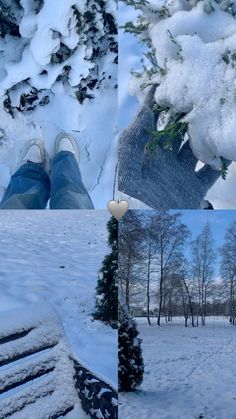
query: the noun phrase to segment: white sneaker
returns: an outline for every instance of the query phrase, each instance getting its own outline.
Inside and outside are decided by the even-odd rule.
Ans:
[[[43,143],[39,140],[34,139],[29,141],[25,144],[25,145],[20,154],[18,166],[20,167],[22,165],[28,162],[36,163],[40,164],[45,165],[46,158],[45,151]]]
[[[75,157],[78,163],[79,163],[80,158],[80,154],[78,145],[74,138],[70,135],[66,133],[63,132],[57,135],[55,142],[55,155],[60,152],[63,151],[68,151],[72,153]]]

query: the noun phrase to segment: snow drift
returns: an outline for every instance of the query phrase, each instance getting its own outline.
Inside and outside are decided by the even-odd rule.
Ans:
[[[210,1],[161,0],[157,1],[147,1],[133,2],[142,12],[136,24],[130,27],[131,32],[137,33],[141,40],[149,45],[148,64],[144,66],[144,70],[133,78],[131,89],[134,94],[143,96],[140,91],[151,84],[156,84],[155,101],[168,115],[167,122],[175,115],[181,115],[183,122],[187,123],[187,130],[193,151],[198,159],[218,169],[222,167],[222,159],[231,160],[236,160],[235,134],[236,130],[236,84],[235,77],[236,49],[235,45],[236,35],[236,1]]]

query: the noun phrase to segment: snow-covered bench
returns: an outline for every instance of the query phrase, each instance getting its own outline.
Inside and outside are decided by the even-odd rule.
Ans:
[[[10,418],[15,419],[31,418],[42,419],[53,419],[65,417],[69,419],[81,419],[87,417],[86,413],[93,418],[117,418],[117,394],[111,387],[99,379],[73,358],[62,326],[54,309],[47,304],[37,305],[1,313],[0,318],[0,419]]]

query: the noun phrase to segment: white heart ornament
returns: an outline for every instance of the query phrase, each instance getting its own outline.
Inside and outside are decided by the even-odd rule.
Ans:
[[[111,200],[107,205],[109,211],[114,218],[118,221],[123,217],[128,210],[129,208],[128,202],[124,200],[118,202],[114,200]]]

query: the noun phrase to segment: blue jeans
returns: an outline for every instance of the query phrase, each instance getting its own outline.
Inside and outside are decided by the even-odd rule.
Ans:
[[[94,208],[90,197],[83,183],[78,164],[73,154],[67,151],[61,151],[53,158],[51,166],[51,181],[41,164],[29,162],[21,166],[11,178],[10,182],[5,192],[0,205],[0,209],[45,209],[50,198],[50,209],[92,209]]]

